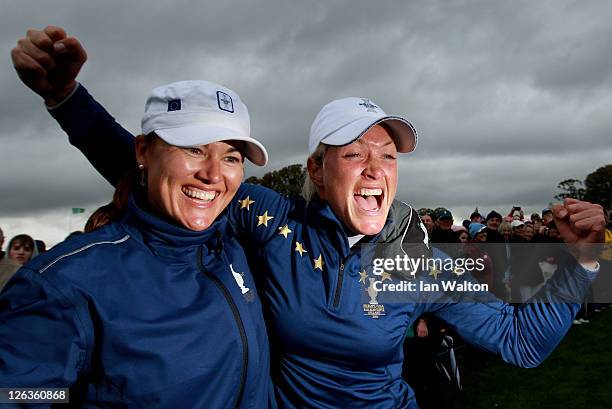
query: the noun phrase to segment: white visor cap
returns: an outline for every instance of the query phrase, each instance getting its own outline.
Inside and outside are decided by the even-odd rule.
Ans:
[[[261,166],[266,165],[268,158],[267,151],[261,143],[250,136],[250,119],[247,107],[236,93],[223,86],[211,82],[200,80],[190,80],[176,82],[153,89],[145,104],[145,112],[141,122],[143,135],[154,132],[168,144],[181,147],[204,145],[220,141],[237,140],[246,142],[245,147],[245,156],[256,165]]]
[[[349,97],[332,101],[323,107],[317,115],[311,127],[309,139],[309,155],[313,154],[320,143],[337,146],[346,145],[360,138],[366,132],[375,125],[383,122],[391,128],[393,138],[398,152],[403,153],[412,152],[417,146],[417,134],[412,124],[404,118],[397,116],[389,116],[377,105],[367,98]]]

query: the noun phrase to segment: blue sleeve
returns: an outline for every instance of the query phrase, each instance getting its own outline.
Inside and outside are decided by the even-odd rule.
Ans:
[[[36,387],[69,388],[74,385],[80,375],[89,370],[90,354],[93,343],[93,326],[90,320],[85,300],[77,301],[75,297],[67,297],[67,289],[60,290],[42,275],[26,268],[21,268],[0,293],[0,387]]]
[[[567,261],[531,300],[521,305],[511,305],[496,299],[489,294],[473,297],[464,295],[462,299],[446,302],[427,304],[427,310],[445,321],[458,332],[460,336],[470,343],[501,356],[504,361],[522,367],[535,367],[550,355],[566,334],[569,329],[582,301],[588,293],[592,281],[595,277],[595,273],[589,272],[576,263]]]
[[[288,197],[268,188],[258,185],[246,183],[242,183],[234,198],[228,207],[228,218],[235,227],[239,236],[249,242],[261,245],[277,235],[283,227],[289,223],[289,216],[297,199]]]
[[[116,121],[87,91],[81,84],[70,98],[58,107],[49,111],[68,135],[70,143],[81,151],[99,173],[115,187],[120,178],[135,165],[134,136],[120,125]]]

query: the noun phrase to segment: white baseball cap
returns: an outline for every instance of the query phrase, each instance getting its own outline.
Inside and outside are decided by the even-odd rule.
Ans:
[[[143,135],[154,132],[168,144],[176,146],[185,147],[210,144],[214,142],[230,140],[246,141],[245,156],[256,165],[261,166],[266,165],[268,158],[267,152],[262,144],[250,136],[250,119],[247,107],[236,93],[223,86],[211,82],[200,80],[190,80],[176,82],[153,89],[145,104],[145,112],[141,122]]]
[[[524,226],[526,224],[522,221],[520,220],[513,220],[510,224],[512,228],[516,228]]]
[[[412,124],[404,118],[397,116],[389,116],[377,105],[367,98],[349,97],[332,101],[323,107],[317,115],[311,127],[309,139],[309,154],[313,154],[320,143],[337,146],[346,145],[358,139],[371,128],[377,124],[384,122],[392,131],[392,136],[396,145],[398,152],[403,153],[412,152],[417,146],[417,134]]]

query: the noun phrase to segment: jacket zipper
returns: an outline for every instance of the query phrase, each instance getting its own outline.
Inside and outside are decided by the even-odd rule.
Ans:
[[[339,267],[337,283],[336,290],[334,295],[333,308],[337,308],[339,304],[339,300],[342,286],[343,282],[344,272],[344,262],[341,262]]]
[[[225,298],[231,310],[238,328],[243,348],[242,361],[242,369],[236,404],[235,404],[234,408],[239,408],[244,391],[244,387],[246,380],[248,360],[248,345],[245,328],[239,313],[239,311],[229,291],[221,281],[220,279],[207,271],[202,264],[202,255],[203,257],[202,247],[199,247],[197,253],[197,264],[200,272],[210,278],[219,289]]]

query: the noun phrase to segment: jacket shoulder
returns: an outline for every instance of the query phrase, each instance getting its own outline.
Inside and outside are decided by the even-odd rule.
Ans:
[[[124,229],[117,223],[113,223],[91,232],[71,237],[55,246],[50,250],[36,257],[26,265],[30,269],[41,274],[48,274],[58,269],[75,260],[83,260],[83,256],[92,261],[98,259],[90,255],[122,245],[130,240],[131,236],[128,231]]]

